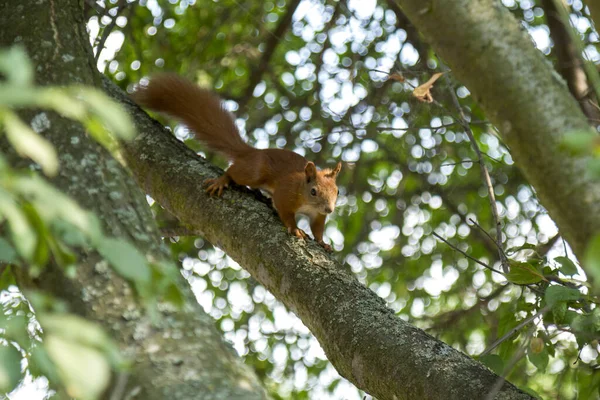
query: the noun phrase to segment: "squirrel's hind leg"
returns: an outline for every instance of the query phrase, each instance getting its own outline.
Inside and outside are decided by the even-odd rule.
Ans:
[[[228,185],[232,178],[226,172],[218,178],[214,179],[206,179],[203,184],[208,184],[206,191],[211,196],[216,194],[219,198],[221,196],[223,191]]]
[[[262,188],[266,178],[267,168],[266,160],[264,154],[261,150],[254,150],[250,152],[234,159],[233,162],[222,176],[216,179],[206,179],[204,183],[209,185],[206,190],[211,195],[221,196],[224,189],[232,182],[244,186],[248,186],[252,188]]]

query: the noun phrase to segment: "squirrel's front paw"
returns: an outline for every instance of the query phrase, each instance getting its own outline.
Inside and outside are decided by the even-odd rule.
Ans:
[[[333,252],[333,250],[331,246],[327,244],[324,241],[320,240],[322,241],[317,241],[318,244],[325,249],[325,251],[329,252]]]
[[[288,232],[293,235],[301,239],[307,239],[308,237],[308,235],[302,230],[298,228],[288,228]]]

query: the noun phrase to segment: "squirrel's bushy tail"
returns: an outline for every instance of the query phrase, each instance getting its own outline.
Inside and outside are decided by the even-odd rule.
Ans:
[[[193,131],[197,138],[204,143],[211,149],[224,155],[230,159],[234,159],[254,149],[243,141],[236,126],[232,115],[223,108],[220,97],[208,90],[203,89],[190,81],[175,74],[163,73],[151,77],[149,83],[145,86],[141,86],[134,92],[133,97],[138,104],[151,109],[168,115],[182,122]]]

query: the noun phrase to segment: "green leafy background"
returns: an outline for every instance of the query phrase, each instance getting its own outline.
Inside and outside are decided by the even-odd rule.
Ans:
[[[174,71],[218,92],[226,101],[247,140],[258,147],[279,147],[297,151],[324,168],[342,159],[339,206],[327,223],[326,234],[339,260],[404,319],[477,359],[515,384],[544,398],[597,398],[600,379],[598,371],[598,336],[600,325],[595,296],[568,247],[512,159],[492,125],[464,87],[447,73],[433,86],[434,103],[422,103],[412,96],[412,90],[445,67],[403,18],[394,2],[330,1],[141,1],[121,6],[108,2],[109,15],[119,15],[99,59],[99,67],[128,92],[143,78],[160,71]],[[224,253],[199,237],[166,238],[174,260],[190,283],[200,302],[241,356],[252,366],[275,399],[359,399],[364,395],[336,373],[306,326]],[[480,265],[434,237],[434,232],[462,251],[497,270],[501,270],[498,249],[487,233],[495,235],[494,223],[477,156],[452,104],[451,90],[457,94],[471,121],[470,125],[491,176],[502,226],[504,251],[510,259],[511,273],[504,276]],[[528,30],[550,62],[555,60],[545,27],[545,13],[537,1],[502,1],[507,6]],[[574,1],[569,11],[580,21],[578,32],[590,54],[597,56],[598,37],[580,1]],[[185,129],[158,115],[158,119],[172,127],[176,136],[223,168],[225,161],[205,151]],[[88,9],[89,32],[97,45],[112,19]],[[147,269],[123,270],[116,261],[113,268],[140,286],[149,279]],[[0,361],[17,357],[8,333],[0,335]],[[1,240],[0,258],[9,262],[28,249],[14,249],[10,241]],[[0,389],[13,386],[20,376],[11,368],[0,374]],[[590,247],[585,263],[591,267],[600,265],[600,245]],[[576,135],[569,146],[573,151],[588,151],[590,143]],[[146,265],[144,258],[127,247],[128,264]],[[158,204],[152,204],[159,223],[167,227],[170,221]],[[24,302],[4,301],[6,312],[12,316]],[[18,298],[8,276],[2,286]],[[113,259],[98,241],[99,250],[109,262]],[[285,25],[286,15],[297,6],[290,23]],[[260,61],[270,53],[264,69]]]

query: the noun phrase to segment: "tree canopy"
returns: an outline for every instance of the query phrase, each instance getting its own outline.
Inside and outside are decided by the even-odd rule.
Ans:
[[[0,208],[0,297],[4,310],[0,328],[0,390],[23,396],[38,384],[37,398],[67,395],[80,398],[124,398],[120,388],[157,386],[156,398],[207,398],[212,386],[230,389],[211,398],[265,398],[302,399],[418,398],[476,397],[521,398],[597,398],[600,388],[598,370],[600,234],[598,138],[598,34],[594,27],[594,4],[548,0],[366,1],[293,0],[283,1],[91,1],[49,0],[48,4],[11,1],[0,7],[0,121],[5,133],[0,170]],[[325,236],[335,250],[328,256],[315,243],[289,238],[265,196],[236,186],[219,199],[205,196],[202,181],[227,166],[224,160],[206,150],[185,127],[159,114],[150,118],[126,96],[138,82],[162,71],[175,72],[217,92],[234,115],[244,138],[254,146],[292,149],[324,168],[342,161],[337,209],[327,222]],[[64,360],[86,353],[101,375],[88,387]],[[46,18],[51,22],[38,32],[32,28]],[[188,378],[191,383],[177,393],[177,383]],[[213,377],[208,371],[213,360],[220,360]],[[83,335],[64,333],[69,324]],[[24,372],[14,366],[25,358]]]

